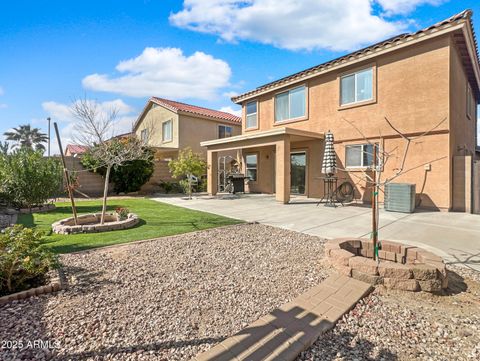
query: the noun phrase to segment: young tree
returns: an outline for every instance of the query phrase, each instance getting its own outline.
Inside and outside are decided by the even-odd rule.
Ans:
[[[26,125],[21,125],[17,128],[13,128],[13,131],[4,133],[7,141],[11,141],[15,142],[14,147],[21,148],[26,148],[38,150],[45,151],[45,147],[43,143],[47,142],[48,138],[47,134],[41,133],[40,128],[33,128],[28,124]]]
[[[171,172],[174,177],[186,177],[185,181],[186,183],[187,193],[190,200],[192,197],[192,182],[194,177],[200,178],[206,171],[206,163],[199,154],[193,152],[191,148],[188,147],[181,151],[177,159],[172,159],[168,164]]]
[[[114,124],[118,113],[118,109],[113,107],[105,111],[100,108],[99,104],[95,101],[84,98],[74,101],[70,109],[72,113],[78,120],[75,126],[76,136],[76,141],[80,144],[88,146],[90,155],[102,166],[106,168],[102,207],[101,224],[104,223],[107,205],[110,175],[112,168],[134,160],[143,159],[146,157],[145,144],[134,135],[120,138],[113,138],[113,132]]]
[[[357,131],[367,144],[371,145],[372,153],[367,155],[372,158],[372,164],[367,171],[362,169],[364,178],[358,176],[355,172],[351,172],[347,169],[337,168],[339,170],[347,173],[357,178],[361,181],[365,181],[367,185],[372,188],[372,231],[371,235],[374,248],[374,260],[378,257],[379,206],[379,193],[384,191],[385,185],[389,184],[399,177],[409,172],[424,166],[424,165],[439,161],[448,157],[445,156],[429,160],[419,165],[409,168],[406,165],[407,157],[409,153],[411,144],[421,142],[423,138],[439,127],[448,118],[444,118],[432,128],[417,136],[408,136],[397,129],[387,117],[383,117],[391,130],[401,138],[404,143],[402,154],[399,164],[396,168],[392,176],[388,177],[382,178],[384,166],[393,158],[398,147],[387,151],[383,146],[383,138],[381,134],[377,138],[379,142],[377,143],[368,138],[353,122],[343,118],[344,122],[345,121]]]

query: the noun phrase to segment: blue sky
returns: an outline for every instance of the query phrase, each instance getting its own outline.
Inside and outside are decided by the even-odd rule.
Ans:
[[[104,109],[114,104],[120,111],[116,132],[126,131],[142,109],[149,96],[161,96],[217,109],[239,110],[230,100],[230,96],[338,56],[398,33],[415,30],[433,24],[467,8],[474,10],[474,24],[480,22],[480,4],[474,0],[461,1],[435,0],[306,0],[300,1],[251,0],[245,1],[223,0],[65,1],[17,1],[1,1],[0,11],[0,133],[16,125],[30,123],[46,131],[46,117],[58,121],[67,142],[72,138],[72,118],[67,109],[73,99],[85,96],[97,100]]]

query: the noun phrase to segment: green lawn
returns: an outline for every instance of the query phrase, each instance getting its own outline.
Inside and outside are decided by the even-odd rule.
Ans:
[[[40,213],[19,215],[18,223],[30,227],[34,227],[47,233],[47,246],[57,253],[66,253],[109,245],[178,234],[220,226],[241,223],[240,221],[212,214],[174,206],[147,199],[129,199],[115,199],[109,200],[108,209],[113,210],[118,207],[126,207],[132,212],[137,214],[141,219],[140,223],[135,227],[127,230],[123,230],[99,233],[64,235],[55,234],[51,232],[51,224],[56,221],[71,216],[71,210],[69,203],[61,202],[56,204],[56,210],[45,213]],[[82,201],[77,203],[77,210],[79,214],[101,212],[101,201]]]

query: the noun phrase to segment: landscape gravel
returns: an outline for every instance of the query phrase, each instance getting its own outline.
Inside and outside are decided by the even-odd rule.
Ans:
[[[69,288],[61,292],[14,302],[0,307],[0,324],[1,360],[187,360],[238,331],[261,316],[296,297],[328,276],[330,269],[323,261],[323,241],[316,237],[258,224],[244,224],[203,231],[155,240],[66,255],[61,258]]]
[[[319,339],[311,348],[300,355],[296,361],[317,360],[432,360],[480,360],[480,274],[476,271],[463,267],[449,266],[449,289],[438,296],[422,292],[417,293],[397,291],[388,291],[382,287],[377,287],[373,293],[359,302],[354,309],[343,317],[332,330]]]

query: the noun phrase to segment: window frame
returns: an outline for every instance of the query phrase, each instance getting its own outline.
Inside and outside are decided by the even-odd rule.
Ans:
[[[307,83],[296,85],[287,89],[285,89],[275,93],[273,99],[273,125],[279,125],[287,123],[300,121],[308,119],[308,95],[309,93]],[[288,93],[288,105],[289,115],[290,117],[291,103],[291,98],[290,93],[295,90],[300,88],[304,88],[305,94],[305,111],[304,115],[297,117],[280,120],[276,121],[276,97],[282,94]]]
[[[259,128],[258,115],[259,108],[259,104],[258,100],[250,100],[252,101],[247,101],[245,104],[245,130],[255,130]],[[255,126],[252,126],[248,127],[247,117],[250,115],[252,115],[255,114]],[[256,111],[255,113],[247,114],[248,104],[252,104],[250,103],[256,103]]]
[[[246,176],[249,180],[249,182],[257,182],[259,175],[259,153],[257,152],[251,152],[253,153],[249,153],[245,154],[245,158],[244,162],[245,166],[245,178]],[[249,156],[255,156],[256,160],[256,164],[255,168],[249,167],[248,166],[247,157]],[[254,180],[250,179],[248,176],[248,170],[250,169],[255,169],[256,171],[256,176]]]
[[[217,137],[218,139],[223,139],[228,138],[233,136],[233,126],[224,124],[218,124],[217,129]],[[229,128],[230,128],[230,134],[229,136],[225,136],[222,138],[220,136],[220,129],[221,127],[225,128],[224,134],[227,134],[226,129]]]
[[[355,68],[348,71],[342,73],[338,75],[338,94],[339,110],[376,103],[377,99],[377,68],[376,63],[371,63],[361,67]],[[371,69],[372,73],[372,98],[359,101],[356,100],[353,102],[342,104],[342,79],[351,75],[355,75],[355,99],[357,96],[357,74],[370,69]]]
[[[169,119],[169,120],[162,122],[162,143],[166,143],[174,141],[173,140],[173,119]],[[166,124],[170,124],[170,137],[169,139],[165,138],[165,134],[164,127]]]
[[[140,133],[140,137],[141,141],[145,144],[147,144],[148,140],[148,128],[143,128],[145,129],[142,129]]]
[[[361,170],[365,169],[372,168],[373,164],[373,160],[371,165],[365,165],[364,162],[364,155],[365,151],[363,147],[371,145],[370,143],[356,143],[354,144],[349,144],[345,145],[345,167],[346,169],[357,170]],[[347,149],[351,147],[357,147],[360,146],[361,148],[361,165],[355,166],[351,166],[347,165]],[[377,166],[381,164],[379,157],[380,151],[380,144],[378,143],[373,143],[376,145],[377,153]]]

